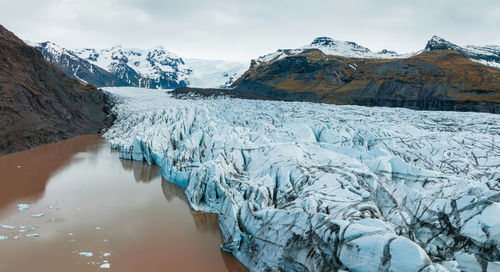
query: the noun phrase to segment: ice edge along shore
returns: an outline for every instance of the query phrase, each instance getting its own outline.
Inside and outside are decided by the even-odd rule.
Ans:
[[[256,101],[237,99],[200,99],[180,100],[171,98],[166,92],[131,88],[107,88],[118,102],[113,110],[117,116],[115,124],[104,135],[114,148],[120,148],[120,157],[159,164],[164,178],[184,187],[193,209],[219,213],[219,224],[223,237],[223,249],[232,252],[239,260],[253,271],[282,268],[291,271],[345,269],[352,271],[479,271],[498,267],[500,255],[500,116],[495,114],[415,111],[404,109],[374,108],[292,102]]]

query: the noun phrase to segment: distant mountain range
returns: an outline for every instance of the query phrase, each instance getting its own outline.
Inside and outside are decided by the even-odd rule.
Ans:
[[[327,55],[354,58],[379,59],[387,59],[406,58],[434,50],[454,50],[459,52],[470,60],[481,63],[486,65],[500,68],[500,46],[496,45],[479,46],[469,45],[462,47],[457,45],[437,36],[433,36],[427,43],[424,49],[417,52],[401,54],[385,49],[377,52],[373,52],[369,49],[354,42],[337,40],[327,37],[319,37],[313,40],[311,44],[295,49],[280,49],[273,53],[267,54],[251,62],[254,64],[268,62],[290,56],[299,54],[309,49],[318,49]]]
[[[124,48],[119,46],[100,50],[90,48],[69,50],[51,42],[28,43],[40,50],[46,59],[54,64],[68,75],[74,78],[99,87],[108,86],[127,86],[170,89],[187,86],[192,87],[218,88],[231,86],[248,68],[246,63],[192,59],[184,59],[168,51],[162,47],[156,47],[148,50]],[[301,54],[306,50],[316,49],[330,56],[338,56],[350,58],[375,59],[403,59],[434,50],[455,50],[465,57],[476,62],[494,67],[500,67],[500,46],[493,45],[485,46],[476,46],[470,45],[462,47],[435,36],[429,40],[424,48],[418,52],[402,54],[386,49],[375,52],[354,42],[337,40],[327,37],[317,37],[312,43],[296,49],[280,49],[273,53],[268,54],[251,61],[251,66],[267,63],[287,57]]]
[[[46,59],[54,64],[69,76],[79,80],[99,87],[110,86],[132,86],[137,87],[171,89],[185,86],[206,87],[223,87],[228,86],[240,75],[247,70],[248,66],[243,63],[213,60],[184,59],[166,50],[162,47],[156,47],[148,50],[124,48],[119,46],[100,50],[90,48],[69,50],[51,42],[34,43],[27,42],[32,46],[40,50]]]

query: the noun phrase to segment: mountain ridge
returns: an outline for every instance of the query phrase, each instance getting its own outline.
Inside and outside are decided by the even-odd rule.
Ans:
[[[231,86],[245,95],[265,96],[271,99],[339,104],[352,104],[370,106],[404,107],[412,109],[429,110],[477,111],[484,112],[500,113],[500,69],[472,61],[459,52],[451,50],[430,50],[408,58],[384,59],[366,59],[327,55],[318,49],[308,49],[296,54],[274,59],[268,62],[256,63]]]
[[[119,46],[103,49],[86,48],[82,49],[67,49],[51,42],[34,43],[30,41],[30,45],[40,50],[48,61],[53,63],[71,77],[101,87],[118,87],[125,86],[151,88],[172,89],[185,86],[210,87],[222,87],[229,86],[245,71],[248,66],[240,62],[236,62],[182,58],[160,46],[156,46],[150,49],[127,48]]]
[[[351,41],[346,41],[336,40],[329,37],[316,37],[310,44],[294,49],[279,49],[275,52],[264,55],[250,62],[256,64],[277,60],[287,56],[295,55],[301,53],[305,50],[312,49],[318,49],[327,55],[348,57],[353,58],[386,59],[406,58],[420,54],[420,53],[435,50],[454,50],[463,54],[468,58],[474,61],[490,66],[500,68],[500,46],[496,45],[477,46],[473,45],[459,46],[436,35],[426,42],[425,48],[416,52],[404,53],[402,54],[386,49],[377,52],[373,52],[368,48]]]

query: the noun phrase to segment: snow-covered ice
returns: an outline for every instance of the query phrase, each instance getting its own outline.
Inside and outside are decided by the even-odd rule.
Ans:
[[[31,234],[26,234],[26,237],[35,238],[40,237],[40,234],[36,233],[29,233]]]
[[[111,268],[110,267],[110,264],[108,263],[104,263],[100,265],[100,268],[107,269]]]
[[[193,209],[219,213],[219,224],[223,237],[223,249],[232,253],[253,271],[284,269],[318,271],[342,269],[352,271],[450,271],[467,268],[476,269],[475,259],[484,267],[500,260],[500,115],[480,113],[434,112],[392,108],[374,108],[293,102],[259,101],[226,98],[177,100],[164,91],[155,91],[132,88],[108,88],[118,102],[113,111],[117,114],[116,123],[104,134],[114,148],[120,148],[120,157],[158,164],[162,169],[162,175],[168,180],[186,188],[186,194]]]
[[[79,252],[78,254],[82,256],[91,257],[93,256],[93,253],[91,252]]]
[[[8,238],[8,236],[6,236],[0,235],[0,241],[3,240],[7,240]]]

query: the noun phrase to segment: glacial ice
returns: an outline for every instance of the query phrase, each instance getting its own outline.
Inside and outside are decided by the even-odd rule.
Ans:
[[[78,253],[80,256],[91,257],[93,256],[93,253],[91,252],[80,252]]]
[[[34,214],[30,216],[33,218],[37,218],[41,217],[45,215],[45,213],[37,213],[39,214]]]
[[[2,224],[0,224],[0,228],[6,229],[9,230],[13,230],[16,228],[13,226]]]
[[[115,124],[104,134],[114,148],[120,149],[120,157],[161,165],[163,178],[184,187],[193,210],[218,212],[223,241],[223,249],[232,253],[252,271],[272,270],[303,271],[347,270],[354,271],[479,271],[495,267],[500,259],[500,116],[495,114],[417,111],[395,108],[375,108],[292,102],[258,101],[225,98],[175,100],[167,92],[127,88],[107,88],[117,102],[113,110],[117,117]]]
[[[20,203],[22,204],[18,204],[17,207],[19,211],[24,211],[28,209],[29,209],[30,205],[28,204]]]

